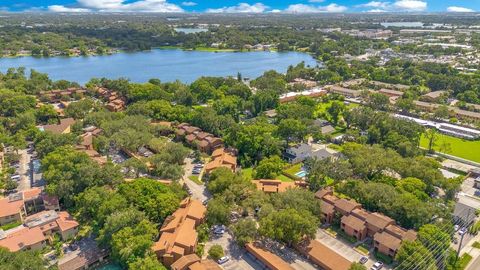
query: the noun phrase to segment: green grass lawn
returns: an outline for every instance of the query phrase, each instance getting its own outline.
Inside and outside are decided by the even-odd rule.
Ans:
[[[246,178],[245,179],[249,180],[253,180],[253,168],[251,167],[249,168],[242,168],[241,173],[242,171],[242,175]]]
[[[438,138],[434,150],[439,151],[439,146],[445,141],[449,143],[451,147],[451,151],[446,153],[447,154],[459,157],[465,159],[477,162],[480,162],[480,140],[473,141],[465,140],[458,138],[442,134],[438,134]],[[423,135],[420,142],[421,147],[428,148],[428,141]]]
[[[299,172],[300,172],[303,165],[303,163],[300,163],[296,164],[284,170],[285,173],[289,174],[294,175]]]
[[[329,106],[331,105],[333,101],[329,101],[327,102],[322,102],[317,104],[315,112],[315,116],[319,117],[324,114],[325,114]],[[351,103],[346,106],[349,109],[353,108],[358,106],[358,104],[355,104]]]
[[[278,176],[277,179],[282,181],[283,182],[292,182],[295,180],[288,177],[285,175],[282,174]]]
[[[197,175],[192,175],[188,177],[188,178],[197,184],[202,185],[203,183],[199,178]]]
[[[19,226],[22,225],[22,222],[21,222],[17,221],[19,222],[14,222],[6,224],[2,226],[0,226],[0,230],[1,229],[5,231]]]

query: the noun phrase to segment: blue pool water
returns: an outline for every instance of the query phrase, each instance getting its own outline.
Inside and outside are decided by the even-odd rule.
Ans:
[[[307,172],[306,174],[306,171],[303,170],[295,174],[297,176],[302,178],[306,176]]]

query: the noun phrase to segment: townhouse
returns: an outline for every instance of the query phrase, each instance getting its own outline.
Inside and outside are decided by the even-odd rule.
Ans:
[[[480,121],[480,113],[465,110],[455,107],[451,106],[447,106],[448,109],[451,115],[463,120]],[[443,105],[416,100],[416,101],[413,102],[416,107],[420,110],[429,112],[433,112],[437,109]]]
[[[214,150],[211,156],[211,161],[206,164],[205,167],[205,172],[208,176],[211,172],[218,168],[223,167],[230,169],[232,172],[236,172],[237,166],[237,158],[234,154],[233,151],[229,151],[224,148],[221,148]]]
[[[217,263],[213,261],[208,259],[206,260],[202,260],[195,254],[190,254],[185,256],[184,256],[179,259],[170,266],[170,270],[220,270],[222,269]]]
[[[244,246],[250,255],[251,254],[255,259],[258,262],[266,269],[275,270],[294,270],[294,268],[280,257],[269,251],[258,243],[249,243]]]
[[[257,189],[266,193],[279,193],[287,191],[289,189],[300,187],[306,187],[308,184],[304,181],[284,182],[280,180],[266,179],[259,179],[257,180],[252,180],[252,183],[255,184],[255,185]]]
[[[186,123],[182,123],[177,126],[176,135],[177,140],[183,140],[191,146],[195,146],[199,151],[207,153],[211,153],[215,150],[223,147],[223,140],[207,132],[203,132],[200,128],[192,126]]]
[[[38,96],[40,100],[52,103],[63,101],[70,99],[75,99],[83,97],[86,94],[87,90],[83,88],[66,88],[68,89],[59,90],[43,91],[39,92]]]
[[[357,98],[361,96],[361,91],[342,87],[340,86],[333,85],[328,88],[329,92],[332,93],[338,94],[344,96],[348,98]]]
[[[55,134],[67,134],[71,133],[71,127],[74,123],[75,125],[75,120],[72,118],[65,118],[60,120],[58,124],[52,124],[40,126],[39,129],[46,132],[51,132]]]
[[[321,201],[321,219],[323,223],[332,224],[339,218],[340,228],[345,234],[356,239],[357,241],[361,241],[368,237],[373,239],[373,247],[375,251],[391,257],[395,257],[396,253],[400,247],[403,241],[414,241],[416,238],[416,232],[404,229],[396,225],[395,221],[389,217],[379,213],[372,213],[363,209],[360,204],[354,201],[336,197],[331,189],[323,189],[318,191],[314,196]]]
[[[152,248],[158,259],[161,263],[168,267],[184,256],[194,254],[198,240],[198,234],[196,229],[200,224],[204,222],[206,207],[199,201],[188,198],[181,202],[180,207],[169,217],[164,222],[160,230],[160,237],[157,242],[155,242]]]
[[[106,107],[109,111],[113,112],[117,112],[122,111],[126,108],[126,99],[117,92],[103,87],[95,87],[94,91],[96,92],[97,96],[103,98],[106,103]]]

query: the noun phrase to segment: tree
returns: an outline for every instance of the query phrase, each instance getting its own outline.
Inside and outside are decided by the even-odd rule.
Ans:
[[[258,165],[255,169],[255,178],[258,179],[275,179],[282,171],[284,167],[284,163],[280,157],[275,155],[269,158],[261,160]]]
[[[388,111],[390,103],[388,96],[385,95],[380,93],[373,93],[369,95],[368,100],[368,106],[375,110]]]
[[[139,178],[132,182],[121,184],[118,188],[118,192],[126,198],[127,198],[128,202],[147,215],[150,220],[157,223],[162,223],[166,217],[172,214],[179,206],[182,194],[177,194],[168,186],[152,179],[144,178]]]
[[[305,163],[305,167],[307,168],[307,179],[309,186],[312,191],[316,191],[326,186],[327,184],[327,180],[330,179],[337,182],[348,178],[353,175],[353,172],[350,164],[346,159],[333,158],[329,157],[329,158],[320,159],[316,158],[312,159],[308,159]]]
[[[446,105],[442,105],[435,109],[434,113],[434,117],[438,119],[448,119],[450,114],[449,109]]]
[[[132,226],[125,227],[121,229],[113,234],[111,243],[112,249],[112,256],[114,260],[125,266],[138,260],[139,259],[143,258],[151,252],[151,247],[153,244],[153,238],[156,236],[157,232],[156,226],[147,220],[143,220],[136,224],[132,224]]]
[[[304,136],[306,135],[307,129],[306,125],[304,124],[299,120],[289,118],[287,119],[283,119],[279,122],[278,127],[277,134],[281,137],[286,141],[286,146],[290,142],[298,142],[302,140],[303,140]]]
[[[131,175],[132,175],[137,178],[139,177],[141,173],[145,173],[148,172],[148,167],[145,162],[139,159],[135,158],[130,158],[125,161],[121,164],[123,167],[127,169],[127,170],[126,174]]]
[[[235,238],[236,243],[241,247],[242,247],[246,244],[255,240],[257,236],[258,232],[257,231],[257,225],[254,219],[246,218],[240,220],[233,225],[232,225],[231,229]]]
[[[217,244],[215,245],[214,245],[209,249],[208,254],[212,259],[217,260],[218,260],[224,256],[224,252],[222,246],[221,246]]]
[[[263,218],[260,221],[259,233],[266,237],[285,242],[288,246],[297,243],[305,237],[313,237],[315,234],[319,224],[318,219],[310,213],[306,211],[300,211],[290,208],[274,212]]]
[[[357,262],[353,262],[350,267],[349,270],[367,270],[367,268],[363,265]]]
[[[426,130],[425,134],[424,132],[426,139],[427,137],[428,143],[428,150],[429,152],[433,152],[434,151],[433,148],[436,144],[436,142],[438,138],[438,132],[435,128],[431,128],[431,129]]]
[[[235,174],[227,168],[222,167],[214,170],[209,177],[209,181],[207,187],[210,192],[215,195],[217,194],[221,194],[230,187],[237,184],[244,182],[248,182],[241,175]]]
[[[445,259],[444,256],[440,256],[447,251],[450,245],[451,240],[451,236],[446,232],[440,229],[437,225],[433,224],[427,224],[420,227],[418,234],[418,240],[426,247],[432,250],[432,254],[434,258],[440,259]],[[442,264],[445,262],[436,262]]]
[[[112,236],[117,232],[127,227],[132,227],[144,220],[146,220],[146,217],[144,213],[137,210],[133,208],[126,208],[118,211],[108,216],[105,223],[103,227],[99,232],[99,235],[97,239],[101,245],[106,247],[110,246],[112,240]]]
[[[214,198],[208,202],[208,204],[206,216],[207,223],[211,225],[222,224],[226,225],[229,223],[229,219],[231,210],[231,206],[222,198]]]
[[[432,255],[420,242],[416,241],[412,242],[404,241],[399,249],[395,258],[398,263],[396,269],[403,270],[411,269],[412,266],[415,266],[415,269],[424,270],[436,270],[437,268],[435,264],[435,261]]]
[[[143,270],[166,270],[165,266],[162,265],[158,260],[155,255],[151,255],[143,258],[138,258],[132,262],[128,264],[128,269]]]
[[[15,270],[19,269],[38,270],[44,270],[45,268],[44,263],[39,253],[31,251],[14,252],[10,252],[7,248],[0,247],[0,264],[2,270]]]
[[[342,114],[346,109],[346,108],[345,104],[339,101],[333,101],[332,103],[327,109],[328,114],[331,116],[332,120],[332,122],[336,125],[338,125],[338,123]]]

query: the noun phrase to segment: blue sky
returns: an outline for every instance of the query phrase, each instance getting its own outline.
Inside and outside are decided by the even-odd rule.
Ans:
[[[480,0],[364,0],[259,0],[253,1],[243,0],[0,0],[0,8],[9,11],[30,11],[73,12],[193,12],[248,12],[252,13],[283,12],[295,13],[330,12],[442,12],[465,12],[480,11]]]

